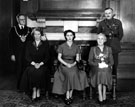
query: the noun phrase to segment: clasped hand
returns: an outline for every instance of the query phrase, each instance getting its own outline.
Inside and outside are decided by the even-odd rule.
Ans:
[[[70,68],[74,66],[74,64],[69,64],[69,63],[65,65],[69,68]]]
[[[21,38],[20,38],[22,42],[25,42],[26,41],[26,37],[25,36],[21,36]]]
[[[102,62],[98,64],[99,68],[108,68],[108,64],[104,63],[106,62]]]
[[[41,63],[35,63],[35,65],[34,65],[36,69],[39,69],[41,65],[39,64]]]

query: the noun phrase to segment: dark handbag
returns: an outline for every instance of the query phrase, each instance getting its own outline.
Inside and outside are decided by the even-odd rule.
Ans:
[[[84,67],[83,62],[81,59],[78,63],[77,61],[77,66],[79,70],[83,70],[83,65]]]

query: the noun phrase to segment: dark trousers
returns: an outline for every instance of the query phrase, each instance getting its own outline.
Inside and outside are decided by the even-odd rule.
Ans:
[[[17,87],[18,91],[20,88],[20,84],[22,76],[23,73],[26,66],[25,63],[26,65],[24,57],[24,51],[23,50],[19,50],[21,51],[17,53],[19,54],[16,55],[16,63],[15,67],[16,67],[17,81]]]
[[[117,73],[118,61],[118,53],[114,53],[113,55],[114,63],[112,73],[112,75],[116,75],[117,77]]]

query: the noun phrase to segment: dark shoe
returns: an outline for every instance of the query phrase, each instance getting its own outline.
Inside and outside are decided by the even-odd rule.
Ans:
[[[73,103],[73,97],[71,97],[70,99],[69,97],[69,102],[72,103]]]
[[[104,101],[103,99],[103,104],[106,104],[107,103],[107,99],[105,99]]]
[[[37,99],[36,98],[32,98],[31,100],[33,103],[37,101]]]
[[[41,100],[41,97],[38,97],[36,98],[38,102],[39,101]]]
[[[98,99],[98,104],[103,105],[103,101],[99,101]]]
[[[68,105],[70,105],[70,100],[66,98],[65,100],[65,104]]]

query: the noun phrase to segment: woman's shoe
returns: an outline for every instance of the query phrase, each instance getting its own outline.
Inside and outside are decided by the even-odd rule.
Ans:
[[[98,100],[98,104],[102,105],[103,103],[103,101]]]
[[[32,98],[31,100],[32,102],[36,102],[38,100],[36,98]]]
[[[107,99],[105,99],[104,101],[103,99],[103,104],[106,104],[107,103]]]
[[[71,97],[70,99],[69,97],[69,102],[72,103],[73,103],[73,97]]]
[[[32,96],[31,100],[33,101],[31,102],[36,102],[37,100],[37,98]]]
[[[65,100],[65,104],[68,105],[70,105],[70,100],[66,98]]]
[[[38,102],[39,101],[41,100],[41,97],[38,97],[36,98]]]

